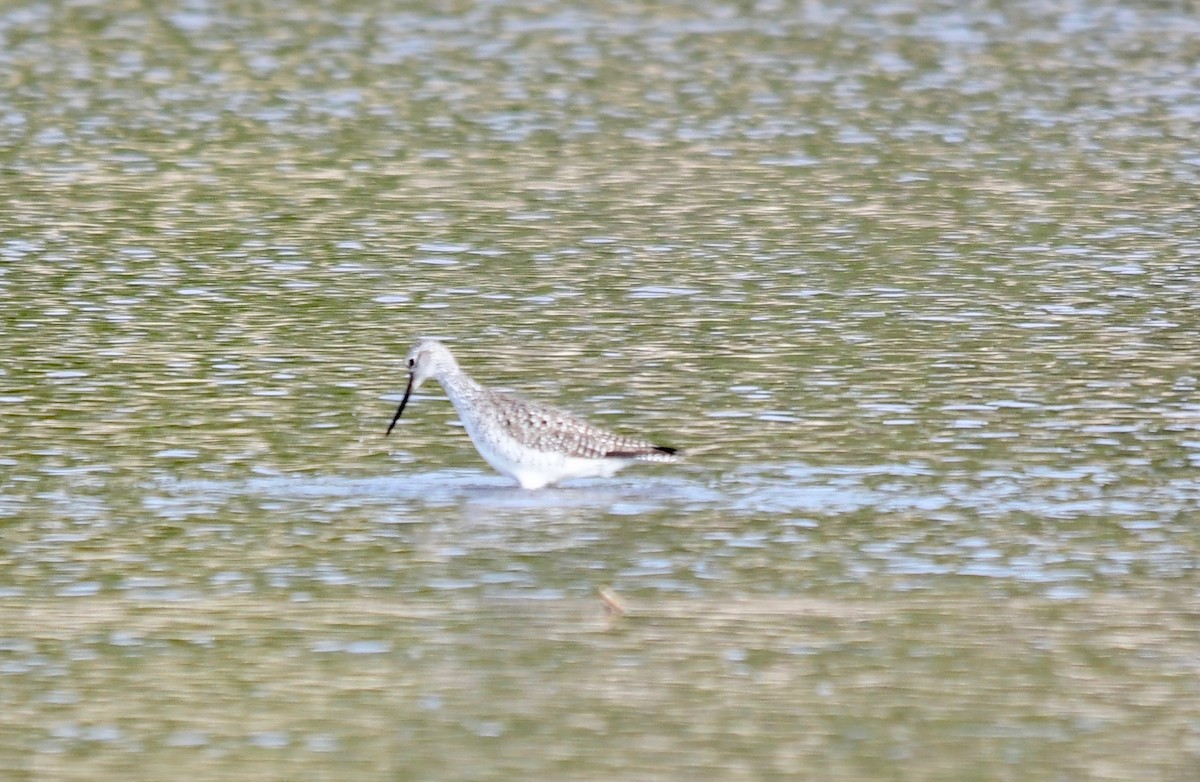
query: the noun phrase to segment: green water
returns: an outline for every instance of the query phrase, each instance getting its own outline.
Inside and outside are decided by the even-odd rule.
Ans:
[[[1200,245],[1196,19],[1171,3],[665,3],[404,5],[296,2],[267,5],[195,2],[19,3],[0,9],[0,516],[0,777],[7,779],[705,779],[1190,780],[1200,765],[1200,615],[1198,593]],[[532,493],[513,488],[481,462],[437,388],[423,388],[390,438],[382,436],[404,386],[403,355],[420,335],[445,337],[476,378],[689,451],[689,460]],[[599,590],[613,589],[628,613],[609,616]]]

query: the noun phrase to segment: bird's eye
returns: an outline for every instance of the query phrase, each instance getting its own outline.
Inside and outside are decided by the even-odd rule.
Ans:
[[[407,364],[410,369],[411,368],[415,365],[415,359],[411,357],[407,359]]]

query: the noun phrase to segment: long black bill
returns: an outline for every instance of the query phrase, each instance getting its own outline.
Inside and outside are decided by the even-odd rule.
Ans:
[[[407,404],[413,389],[414,375],[410,374],[408,385],[403,398],[385,434],[385,437],[391,433],[404,410]]]

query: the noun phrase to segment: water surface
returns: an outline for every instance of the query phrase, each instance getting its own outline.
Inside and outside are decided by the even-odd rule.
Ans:
[[[0,11],[0,170],[7,198],[0,229],[0,764],[4,778],[473,779],[1190,779],[1200,759],[1197,594],[1200,416],[1197,388],[1197,21],[1172,3],[673,3],[384,5],[292,2],[260,9],[200,0],[173,4],[22,4]],[[477,378],[690,451],[689,460],[531,494],[511,487],[477,457],[437,387],[423,389],[390,439],[382,436],[404,385],[403,355],[420,335],[444,337]],[[602,587],[628,608],[606,615]]]

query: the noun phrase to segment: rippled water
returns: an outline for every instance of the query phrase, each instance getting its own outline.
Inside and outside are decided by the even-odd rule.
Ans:
[[[509,778],[1189,779],[1200,761],[1198,588],[1200,244],[1196,18],[1171,3],[671,3],[378,5],[295,2],[260,8],[192,0],[175,4],[23,4],[0,10],[0,171],[7,195],[0,235],[0,776],[17,779],[219,778]],[[689,460],[531,494],[511,487],[476,456],[440,390],[425,388],[390,439],[382,435],[404,384],[403,354],[418,335],[443,336],[477,378],[690,451]],[[626,605],[625,615],[608,615],[599,590]]]

